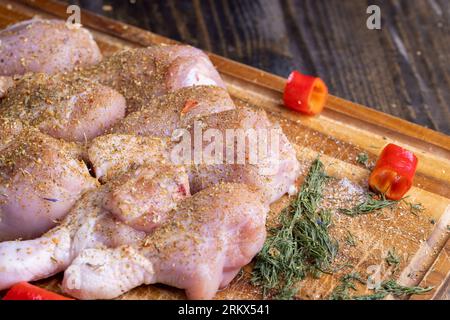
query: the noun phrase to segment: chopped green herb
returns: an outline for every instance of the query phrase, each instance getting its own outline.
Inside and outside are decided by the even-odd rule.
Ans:
[[[433,289],[433,287],[425,287],[415,286],[409,287],[398,284],[395,280],[391,279],[392,280],[383,281],[379,288],[375,289],[374,294],[353,297],[354,300],[376,300],[385,298],[387,295],[391,294],[398,297],[409,296],[409,295],[418,294],[418,295],[427,293]]]
[[[352,233],[348,230],[347,231],[347,235],[346,233],[345,241],[348,245],[353,247],[356,246],[356,241]]]
[[[411,213],[415,215],[417,215],[426,209],[424,207],[421,203],[413,203],[405,201],[404,201],[408,206]]]
[[[349,293],[349,289],[356,290],[356,285],[355,287],[354,281],[357,281],[363,284],[367,283],[360,277],[359,273],[354,272],[343,276],[341,277],[339,285],[335,287],[329,298],[331,300],[351,300],[352,298]]]
[[[399,256],[395,250],[396,249],[393,249],[389,250],[386,258],[385,259],[385,260],[389,267],[390,266],[394,266],[395,269],[397,269],[401,261]]]
[[[369,295],[353,296],[349,295],[349,289],[356,290],[355,281],[365,284],[367,284],[358,273],[351,273],[341,277],[340,284],[336,286],[329,298],[332,300],[377,300],[385,298],[387,295],[391,294],[398,297],[407,296],[415,294],[423,294],[431,291],[434,287],[421,287],[417,286],[409,287],[400,285],[394,279],[383,281],[378,288],[374,289],[374,293]]]
[[[331,211],[317,209],[322,198],[323,188],[329,178],[326,174],[322,163],[318,158],[313,163],[297,197],[290,205],[281,212],[279,220],[280,226],[269,230],[269,235],[261,251],[256,258],[253,274],[252,283],[262,287],[264,296],[271,291],[275,292],[274,299],[292,299],[297,293],[296,283],[308,275],[319,276],[321,272],[327,272],[338,251],[338,243],[329,236],[328,229],[331,224]]]
[[[367,163],[369,158],[367,153],[363,152],[364,153],[359,153],[357,156],[356,161],[360,164],[367,166]]]
[[[339,209],[339,212],[351,216],[356,216],[362,214],[366,214],[383,209],[384,208],[391,207],[398,203],[399,201],[386,199],[384,195],[381,196],[381,198],[376,198],[373,194],[369,194],[364,202],[358,204],[354,207],[350,209],[343,208]]]

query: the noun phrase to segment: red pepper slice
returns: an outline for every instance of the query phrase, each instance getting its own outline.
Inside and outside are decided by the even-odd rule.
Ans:
[[[199,104],[196,100],[190,100],[190,99],[186,101],[184,106],[181,112],[182,113],[184,114],[188,112],[194,108]]]
[[[315,115],[320,113],[323,109],[328,96],[328,89],[324,82],[320,78],[304,75],[297,71],[293,71],[288,78],[285,88],[283,97],[285,106],[291,109],[310,115]]]
[[[5,296],[4,296],[2,300],[74,300],[41,288],[30,284],[26,282],[21,282],[13,286],[12,286]]]
[[[377,161],[376,165],[369,178],[369,185],[373,190],[384,194],[388,199],[395,200],[400,200],[412,186],[414,176],[416,171],[418,160],[414,153],[394,144],[388,144],[383,150]]]

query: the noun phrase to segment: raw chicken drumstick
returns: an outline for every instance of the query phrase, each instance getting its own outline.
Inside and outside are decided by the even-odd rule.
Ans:
[[[83,193],[96,187],[98,181],[91,177],[85,164],[80,159],[79,149],[74,145],[57,140],[30,128],[23,129],[18,127],[17,122],[11,124],[7,120],[3,120],[0,130],[2,139],[0,154],[0,215],[0,241],[9,240],[20,238],[29,239],[40,235],[56,225],[58,219],[64,217],[73,205]],[[12,138],[7,137],[12,134]]]
[[[180,202],[178,208],[169,212],[167,222],[143,239],[141,246],[123,246],[113,249],[90,249],[82,251],[65,272],[63,283],[63,290],[72,296],[83,299],[104,299],[113,298],[142,284],[161,283],[184,289],[189,299],[211,299],[219,288],[226,287],[243,266],[249,263],[262,247],[266,236],[265,223],[268,208],[262,200],[260,193],[251,187],[241,184],[218,184]]]
[[[31,19],[10,26],[0,32],[0,76],[7,76],[22,75],[28,72],[41,72],[52,74],[98,63],[102,57],[99,49],[90,32],[84,28],[70,28],[66,26],[66,22],[61,20],[53,20]]]
[[[7,241],[0,243],[0,290],[5,289],[16,283],[23,281],[32,281],[46,278],[66,269],[72,261],[83,249],[107,246],[114,246],[135,243],[146,235],[115,220],[103,207],[104,196],[110,191],[106,185],[83,195],[81,199],[74,205],[70,212],[59,225],[42,236],[33,240]]]
[[[166,167],[142,167],[138,171],[121,176],[118,180],[104,185],[85,194],[74,206],[70,212],[59,225],[39,238],[26,241],[8,241],[0,243],[0,291],[20,281],[31,281],[45,278],[64,270],[81,251],[87,248],[113,248],[123,245],[137,245],[145,237],[145,233],[126,225],[109,213],[105,208],[110,208],[118,217],[144,229],[149,227],[149,221],[153,227],[165,222],[167,212],[175,208],[177,203],[189,195],[188,176],[182,168]],[[157,171],[161,174],[157,176],[148,174]]]

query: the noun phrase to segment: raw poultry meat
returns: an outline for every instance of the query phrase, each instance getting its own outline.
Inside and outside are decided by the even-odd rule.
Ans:
[[[50,196],[41,196],[41,188],[35,188],[23,205],[36,197],[48,206],[67,205],[58,217],[61,221],[56,227],[41,236],[49,227],[26,237],[31,240],[0,242],[0,290],[20,281],[38,280],[65,270],[63,285],[65,291],[79,298],[113,298],[141,284],[162,283],[185,289],[188,297],[194,299],[212,298],[218,289],[227,285],[244,265],[250,262],[261,248],[265,239],[265,221],[269,204],[291,190],[299,173],[299,165],[293,148],[277,124],[272,124],[264,112],[247,107],[235,106],[207,55],[197,49],[187,46],[155,46],[147,48],[126,50],[104,60],[97,65],[50,76],[43,74],[26,75],[9,89],[0,106],[0,156],[13,154],[24,144],[38,156],[9,161],[17,171],[32,164],[33,173],[42,183],[53,177]],[[210,129],[223,134],[228,130],[280,130],[276,170],[268,174],[263,171],[273,166],[271,155],[265,155],[256,163],[197,163],[191,153],[186,162],[173,162],[180,136],[172,134],[180,129],[194,142],[197,123],[204,131]],[[60,203],[62,190],[71,178],[77,191],[72,199]],[[5,186],[15,191],[28,174]],[[30,211],[19,208],[15,216],[25,220]],[[250,158],[249,144],[252,138],[247,137],[244,158]],[[209,141],[201,141],[200,150],[207,151]],[[89,165],[96,179],[92,178],[81,158]],[[36,151],[28,145],[42,145],[42,150]],[[55,138],[84,143],[83,145],[62,141]],[[11,171],[1,168],[2,177]],[[82,171],[85,182],[78,175]],[[27,187],[35,186],[27,181]],[[28,222],[23,226],[34,226]]]
[[[73,207],[68,215],[63,219],[59,225],[42,236],[36,239],[24,241],[7,241],[0,243],[0,290],[20,281],[30,281],[45,278],[66,269],[75,257],[85,249],[92,248],[113,248],[125,245],[139,245],[147,234],[129,226],[114,217],[106,208],[112,208],[115,215],[132,224],[139,224],[128,217],[122,202],[128,199],[140,201],[137,203],[131,202],[129,208],[135,216],[140,214],[149,216],[149,221],[158,215],[162,218],[158,223],[163,223],[166,219],[165,215],[176,207],[176,203],[189,195],[188,177],[182,168],[165,167],[141,168],[133,174],[129,173],[120,177],[118,181],[110,182],[85,194]],[[141,181],[152,177],[147,176],[151,170],[160,172],[159,176],[143,182],[151,186],[127,194],[123,191],[128,188],[138,188]],[[148,224],[140,222],[145,229]],[[163,204],[156,208],[157,201]],[[152,207],[158,212],[151,212]]]
[[[75,68],[95,64],[99,62],[102,57],[99,49],[90,32],[84,28],[69,28],[64,21],[56,20],[30,19],[10,26],[0,32],[0,75],[5,76],[23,75],[28,72],[41,72],[52,74],[64,71],[69,71]]]
[[[140,110],[131,113],[111,130],[116,133],[121,133],[148,136],[153,136],[170,137],[177,128],[184,127],[186,123],[191,123],[193,118],[204,115],[212,114],[235,109],[235,106],[228,93],[225,89],[215,86],[203,86],[199,85],[180,89],[154,99],[142,106]]]
[[[186,87],[201,85],[213,85],[225,88],[225,85],[206,54],[200,50],[189,46],[163,45],[136,49],[124,50],[105,59],[98,65],[82,70],[78,75],[113,88],[122,94],[127,102],[128,113],[139,110],[152,102],[155,97]]]
[[[80,150],[74,145],[60,141],[45,135],[31,128],[19,128],[17,122],[11,123],[4,119],[0,129],[2,140],[0,155],[0,192],[1,196],[0,207],[0,241],[20,238],[27,239],[39,236],[50,228],[56,225],[58,219],[63,218],[80,196],[97,185],[96,179],[92,178],[85,164],[80,159]]]
[[[105,197],[105,203],[104,207],[112,213],[117,218],[135,229],[150,232],[165,222],[166,218],[165,214],[171,210],[176,208],[177,203],[190,195],[188,175],[184,167],[179,167],[164,165],[146,165],[138,168],[137,170],[126,173],[111,182],[111,187],[112,191]]]
[[[81,198],[73,207],[68,215],[63,219],[59,225],[42,236],[33,240],[13,241],[0,242],[0,291],[20,281],[31,281],[45,278],[64,270],[80,252],[86,248],[111,247],[136,243],[145,237],[145,233],[138,231],[115,220],[103,207],[104,197],[111,191],[107,186],[103,186],[84,194]]]
[[[200,130],[204,133],[209,129],[220,132],[224,148],[220,163],[196,163],[194,158],[195,148],[202,149],[205,153],[211,141],[203,138],[200,147],[192,143],[192,151],[188,161],[191,189],[193,193],[216,184],[220,181],[246,183],[258,186],[264,192],[269,203],[276,201],[284,194],[295,188],[295,184],[300,168],[295,151],[277,123],[273,125],[263,110],[257,110],[244,106],[235,107],[227,96],[219,89],[214,89],[210,87],[195,87],[164,95],[142,110],[130,114],[112,130],[116,132],[148,136],[161,136],[169,138],[173,138],[176,128],[189,130],[192,141],[195,141],[195,129]],[[254,141],[267,139],[266,154],[262,153],[255,163],[249,163],[251,141],[252,137],[248,136],[238,145],[239,138],[235,136],[227,139],[227,131],[237,135],[251,133],[252,131],[263,133],[261,137],[254,137]],[[278,145],[275,162],[271,157],[270,140],[278,140]],[[238,150],[244,150],[243,155],[246,163],[239,163]],[[227,162],[227,154],[232,154],[231,161]],[[181,113],[187,103],[191,107]],[[220,108],[218,102],[224,107]],[[212,112],[208,113],[209,108]]]
[[[170,164],[170,143],[167,139],[156,137],[145,137],[123,134],[109,134],[94,139],[90,145],[88,151],[88,158],[93,168],[96,177],[102,182],[109,181],[142,165],[157,164]]]
[[[43,132],[57,138],[61,138],[67,141],[74,141],[85,142],[103,133],[125,116],[126,104],[124,97],[114,89],[95,83],[83,78],[61,74],[51,76],[41,73],[25,76],[16,82],[15,86],[0,103],[0,117],[15,119],[19,119],[29,125],[37,127]]]
[[[123,246],[113,249],[92,249],[83,251],[65,272],[63,283],[63,290],[73,296],[82,299],[100,299],[113,298],[141,284],[162,283],[185,289],[189,299],[211,299],[219,288],[226,287],[243,266],[250,262],[262,247],[266,237],[265,223],[268,207],[264,203],[259,192],[250,186],[241,184],[219,184],[213,187],[203,190],[179,203],[178,208],[169,212],[167,222],[146,237],[138,247]],[[150,260],[151,264],[145,263]]]

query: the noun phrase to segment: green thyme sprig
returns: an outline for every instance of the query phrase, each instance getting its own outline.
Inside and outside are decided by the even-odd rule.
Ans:
[[[324,185],[329,178],[326,174],[322,163],[318,158],[313,163],[297,197],[290,205],[281,212],[279,220],[280,226],[269,230],[269,235],[262,250],[257,256],[253,272],[252,284],[262,287],[265,298],[272,291],[275,299],[292,299],[297,293],[296,283],[310,274],[317,277],[322,272],[328,272],[338,250],[338,243],[329,236],[328,229],[331,224],[331,212],[326,210],[319,210],[319,204],[322,199]]]

